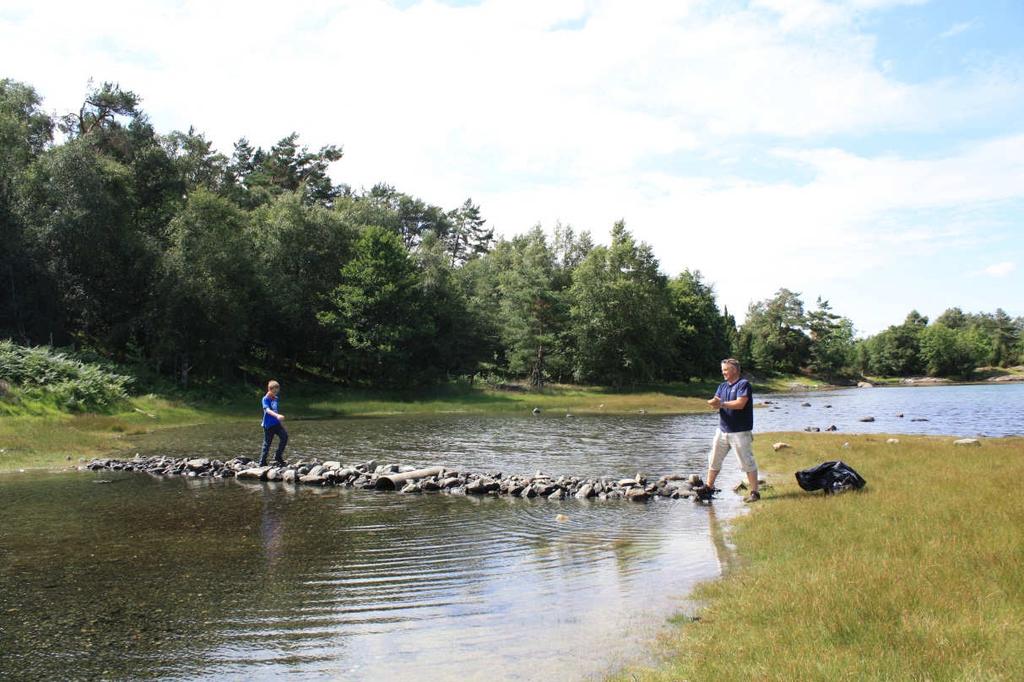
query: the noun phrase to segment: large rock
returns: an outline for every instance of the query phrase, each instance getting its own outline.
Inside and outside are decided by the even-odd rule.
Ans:
[[[554,483],[538,483],[533,485],[533,489],[538,496],[547,497],[558,488]]]
[[[191,459],[187,461],[186,465],[189,469],[197,471],[205,469],[210,466],[210,460],[205,458],[198,458],[194,459]]]
[[[980,446],[981,444],[979,440],[975,438],[964,438],[953,441],[954,446]]]
[[[786,442],[777,442],[772,445],[773,451],[778,451],[784,449],[788,449],[792,447]]]
[[[499,482],[489,478],[481,478],[469,483],[466,487],[466,492],[469,494],[485,494],[500,488],[500,484]]]
[[[626,493],[626,498],[632,501],[639,502],[643,502],[648,500],[650,496],[648,492],[642,488],[631,488]]]
[[[236,473],[236,478],[251,480],[265,480],[267,471],[272,467],[252,467]]]
[[[594,494],[594,486],[590,483],[582,485],[575,495],[576,499],[586,499]]]

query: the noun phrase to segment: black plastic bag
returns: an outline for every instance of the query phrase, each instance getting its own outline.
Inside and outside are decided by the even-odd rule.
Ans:
[[[861,489],[866,485],[866,481],[853,469],[841,461],[828,461],[814,467],[797,472],[795,476],[800,487],[806,491],[825,490],[826,494],[831,494],[853,489]]]

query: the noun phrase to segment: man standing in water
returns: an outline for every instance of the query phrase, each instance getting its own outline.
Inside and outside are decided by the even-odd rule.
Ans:
[[[259,462],[259,466],[265,466],[267,458],[274,436],[278,436],[278,444],[275,456],[275,464],[284,466],[283,453],[288,441],[288,434],[282,423],[285,418],[279,411],[279,399],[280,385],[275,379],[268,382],[268,393],[262,398],[264,439]]]
[[[752,449],[753,409],[753,398],[751,386],[747,380],[740,377],[740,363],[735,359],[729,358],[721,362],[721,369],[724,380],[718,388],[714,397],[707,402],[719,411],[719,424],[709,456],[709,465],[705,488],[705,492],[711,493],[725,457],[730,448],[735,450],[742,470],[746,472],[750,493],[744,498],[744,502],[754,502],[760,499],[758,487],[758,472]]]

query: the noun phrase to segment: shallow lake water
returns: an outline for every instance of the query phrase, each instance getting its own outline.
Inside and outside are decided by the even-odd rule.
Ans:
[[[208,479],[153,478],[144,474],[84,473],[0,475],[0,679],[275,679],[285,674],[294,679],[596,679],[625,663],[644,659],[664,621],[685,606],[685,596],[697,582],[716,577],[731,558],[723,529],[743,505],[728,491],[712,508],[682,500],[647,503],[523,500],[314,488]],[[288,457],[440,465],[469,471],[627,477],[702,472],[715,415],[688,416],[496,417],[451,416],[292,422]],[[843,390],[799,396],[756,396],[773,404],[757,409],[756,431],[795,430],[835,423],[841,432],[1020,435],[1024,385]],[[251,424],[176,429],[154,434],[130,453],[230,457],[257,451],[260,431],[255,418]],[[720,480],[727,490],[742,477],[730,456]]]
[[[695,583],[718,576],[728,556],[722,524],[741,504],[730,492],[713,509],[683,500],[648,503],[523,500],[314,488],[203,479],[157,478],[108,472],[0,476],[0,614],[0,677],[59,678],[63,677],[271,679],[286,673],[296,679],[592,679],[640,656]],[[362,419],[293,423],[291,456],[442,464],[467,470],[625,476],[701,471],[712,418],[636,417]],[[249,450],[256,424],[166,431],[147,441],[141,452],[230,456]],[[739,479],[733,466],[723,475],[726,484]]]
[[[905,386],[834,390],[782,396],[766,395],[757,397],[757,402],[771,401],[756,412],[755,431],[799,431],[809,426],[824,429],[834,424],[840,432],[859,433],[891,433],[974,436],[1005,436],[1024,435],[1024,383],[1002,384],[979,384],[940,386]],[[861,417],[875,417],[875,422],[860,422]]]

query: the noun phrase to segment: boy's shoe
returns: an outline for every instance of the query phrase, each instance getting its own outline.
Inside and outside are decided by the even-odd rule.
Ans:
[[[758,491],[752,491],[750,494],[743,498],[744,503],[749,503],[759,501],[761,497]]]
[[[287,462],[283,460],[275,460],[274,464],[279,467],[283,467],[287,465]]]

